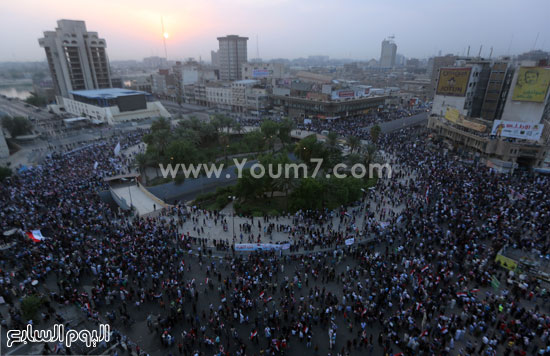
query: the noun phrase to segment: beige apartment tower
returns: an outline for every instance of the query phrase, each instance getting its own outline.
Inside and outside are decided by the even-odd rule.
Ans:
[[[58,20],[56,31],[44,31],[44,37],[39,39],[40,46],[44,48],[57,96],[71,97],[71,90],[85,90],[107,88],[111,88],[111,81],[109,63],[106,51],[106,41],[98,36],[97,32],[88,32],[84,21],[66,20]]]
[[[227,36],[217,38],[219,42],[218,59],[220,75],[220,79],[224,81],[233,81],[242,79],[241,70],[242,72],[242,65],[247,62],[247,45],[248,37],[242,37],[235,35],[229,35]]]

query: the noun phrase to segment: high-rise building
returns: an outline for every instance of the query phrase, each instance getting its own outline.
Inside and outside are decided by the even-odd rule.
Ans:
[[[389,38],[382,41],[381,49],[380,66],[382,68],[392,68],[395,66],[397,46],[393,40],[393,36]]]
[[[219,55],[218,51],[211,51],[211,63],[213,67],[218,68],[219,68]]]
[[[220,79],[227,81],[240,80],[241,78],[242,64],[247,62],[247,45],[248,37],[242,37],[235,35],[229,35],[225,37],[218,37],[219,45],[218,57],[220,73]]]
[[[431,85],[432,96],[435,89],[435,86],[439,77],[439,72],[440,68],[454,65],[455,61],[457,57],[451,54],[445,56],[441,56],[430,58],[430,62],[428,65],[427,73],[431,79]]]
[[[84,21],[66,20],[58,20],[56,31],[44,31],[44,37],[39,39],[40,46],[44,47],[56,94],[65,97],[70,97],[73,90],[86,90],[106,88],[111,88],[110,68],[106,50],[106,41],[98,36],[97,32],[88,32]]]

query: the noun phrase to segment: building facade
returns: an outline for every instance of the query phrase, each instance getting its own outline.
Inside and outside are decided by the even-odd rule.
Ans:
[[[218,37],[219,44],[218,57],[220,73],[220,79],[223,81],[230,81],[242,79],[242,65],[247,62],[247,45],[248,37],[242,37],[235,35],[229,35],[224,37]]]
[[[44,31],[44,37],[39,39],[40,46],[44,48],[57,96],[70,97],[72,90],[86,90],[106,88],[111,88],[111,79],[109,63],[106,51],[106,41],[98,36],[97,32],[88,32],[84,21],[64,20],[58,20],[56,31]]]
[[[488,66],[479,61],[467,67],[441,68],[435,95],[433,109],[428,122],[428,127],[432,129],[437,137],[444,139],[452,148],[465,151],[483,160],[488,166],[499,172],[512,172],[517,168],[550,171],[550,67],[538,66],[534,63],[521,63],[514,67],[506,58],[492,61]],[[460,78],[469,70],[468,80]],[[473,98],[469,98],[468,92],[473,92]],[[476,109],[475,101],[479,104],[480,110]],[[483,79],[487,68],[487,79]]]
[[[241,78],[244,80],[250,80],[272,79],[283,78],[285,75],[285,71],[284,64],[280,63],[251,63],[247,62],[242,64],[242,69]]]
[[[111,125],[120,122],[162,117],[170,118],[171,116],[161,103],[153,98],[149,93],[133,90],[114,88],[109,89],[87,90],[75,91],[71,92],[71,98],[63,97],[60,100],[66,112],[81,117],[85,117],[98,124],[106,123]]]
[[[396,63],[397,46],[392,39],[386,39],[382,41],[381,48],[380,64],[380,68],[384,68],[386,69],[390,68],[394,68]]]
[[[305,98],[289,96],[271,95],[272,107],[284,115],[294,119],[314,118],[327,119],[352,118],[359,118],[364,116],[371,110],[376,110],[385,105],[386,96],[374,96],[354,99],[333,101],[329,99],[321,100],[313,100]]]

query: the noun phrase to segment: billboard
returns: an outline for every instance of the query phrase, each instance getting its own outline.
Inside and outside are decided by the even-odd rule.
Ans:
[[[543,124],[538,124],[509,121],[495,120],[492,128],[491,135],[494,135],[498,137],[505,137],[522,139],[533,140],[538,141],[541,137],[544,126]]]
[[[550,82],[550,68],[538,67],[520,67],[516,84],[513,93],[512,100],[519,101],[535,102],[540,103],[544,102]]]
[[[458,125],[480,132],[485,132],[487,128],[486,125],[481,124],[470,120],[466,120],[462,114],[455,108],[446,107],[448,108],[445,114],[445,118],[450,121]]]
[[[465,96],[466,90],[468,85],[471,69],[472,68],[441,68],[440,70],[439,79],[436,92],[438,95],[459,96]]]
[[[344,91],[339,91],[338,93],[338,97],[341,98],[351,98],[355,97],[355,92],[352,90],[346,90]]]
[[[255,78],[264,78],[268,77],[273,74],[272,73],[273,71],[265,69],[254,69],[252,72],[252,77]]]

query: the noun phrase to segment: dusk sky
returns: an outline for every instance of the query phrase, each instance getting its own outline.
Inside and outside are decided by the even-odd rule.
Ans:
[[[210,51],[218,48],[216,37],[233,34],[249,37],[248,58],[256,58],[256,35],[259,40],[260,58],[294,58],[312,55],[327,55],[333,58],[350,58],[364,60],[380,57],[380,42],[386,37],[393,34],[400,53],[408,57],[427,58],[439,52],[461,54],[471,45],[471,54],[477,54],[483,44],[482,56],[489,56],[490,47],[494,47],[493,55],[518,54],[535,48],[550,51],[550,35],[548,17],[550,13],[550,1],[546,0],[452,0],[337,0],[130,0],[0,0],[0,61],[26,61],[45,60],[45,55],[37,40],[45,30],[54,30],[58,19],[85,20],[88,31],[96,31],[107,43],[110,60],[137,59],[153,55],[163,56],[161,21],[162,15],[169,37],[167,43],[169,60],[193,57],[210,61]]]

